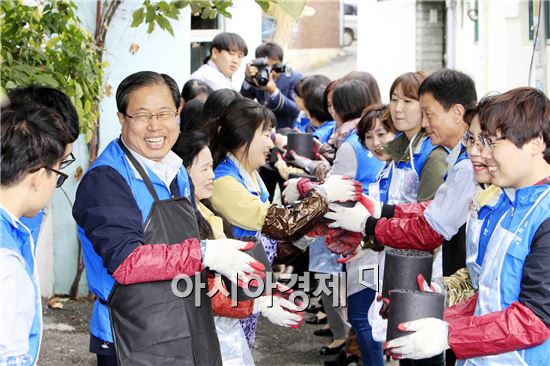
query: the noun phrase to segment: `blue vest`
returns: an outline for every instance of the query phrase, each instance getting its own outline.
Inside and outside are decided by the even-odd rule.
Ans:
[[[334,132],[334,131],[336,127],[336,122],[334,121],[327,121],[322,124],[313,132],[313,136],[317,138],[322,144],[327,143]]]
[[[469,159],[466,148],[460,141],[461,146],[460,150],[459,155],[457,158],[457,159],[453,165],[454,166],[455,166],[459,163],[464,160]],[[444,176],[444,181],[446,181],[448,174],[447,172]]]
[[[521,282],[525,260],[531,251],[531,243],[536,232],[543,222],[550,218],[550,185],[545,184],[536,186],[522,188],[515,191],[515,197],[512,202],[508,197],[498,202],[507,211],[496,226],[492,238],[498,233],[505,233],[506,237],[498,236],[498,239],[489,239],[486,257],[491,259],[483,262],[479,282],[479,296],[474,315],[478,316],[496,311],[503,310],[518,300],[521,289]],[[459,364],[465,365],[502,365],[507,364],[537,366],[547,365],[550,358],[550,337],[543,344],[526,349],[492,356],[479,357],[466,360]],[[536,207],[532,210],[533,205],[540,199]],[[504,243],[509,243],[505,246],[498,247]]]
[[[31,365],[35,365],[38,357],[42,334],[42,321],[40,291],[37,276],[34,272],[35,260],[35,250],[33,250],[31,243],[31,233],[25,229],[21,223],[14,223],[12,218],[4,209],[0,208],[0,247],[14,251],[24,260],[25,266],[25,270],[33,283],[35,300],[35,312],[31,327],[29,334],[29,348],[28,355],[31,359]]]
[[[243,177],[240,173],[239,169],[235,163],[230,159],[226,157],[223,161],[219,163],[214,172],[215,174],[215,180],[225,176],[230,176],[237,180],[241,184],[246,188],[246,185]],[[259,180],[258,184],[260,188],[260,195],[254,190],[247,189],[249,193],[253,195],[258,197],[263,203],[267,202],[269,198],[269,194],[265,186],[261,180]],[[236,239],[243,237],[250,236],[254,236],[259,232],[244,229],[233,224],[233,234]]]
[[[432,151],[438,147],[437,145],[433,145],[430,137],[425,137],[419,150],[416,148],[413,154],[413,160],[415,171],[420,179],[422,171],[425,163]],[[403,169],[412,169],[412,165],[410,161],[401,161],[396,164],[396,168]]]
[[[351,144],[355,152],[357,160],[357,170],[354,179],[361,182],[364,194],[368,194],[369,188],[369,184],[376,182],[378,176],[378,172],[384,167],[384,163],[380,161],[365,147],[361,144],[356,129],[346,137],[344,141]]]
[[[38,238],[42,223],[44,216],[44,210],[41,210],[38,214],[31,218],[21,217],[20,220],[30,231],[34,241],[35,245],[35,251],[38,242]]]
[[[495,228],[498,223],[499,219],[503,216],[507,209],[507,206],[503,203],[507,198],[506,194],[501,194],[498,201],[495,206],[486,205],[481,208],[478,214],[478,219],[482,219],[483,221],[479,235],[479,241],[478,254],[476,259],[476,263],[481,266],[483,262],[490,237]]]
[[[148,216],[154,200],[140,176],[135,175],[131,165],[118,144],[118,139],[114,139],[105,149],[87,172],[101,166],[108,166],[116,170],[124,179],[127,183],[141,212],[144,224]],[[103,264],[103,260],[95,251],[92,243],[87,237],[83,228],[78,225],[78,233],[82,244],[83,258],[85,265],[89,290],[103,300],[107,301],[110,293],[115,282]],[[95,301],[90,323],[90,331],[96,337],[109,342],[113,342],[109,313],[106,305]],[[162,180],[148,168],[144,167],[160,200],[171,198],[171,193]],[[182,196],[189,196],[190,191],[187,173],[182,165],[177,175],[178,188]]]

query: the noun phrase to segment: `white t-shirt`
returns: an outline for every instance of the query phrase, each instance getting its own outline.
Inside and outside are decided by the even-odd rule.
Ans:
[[[190,75],[189,80],[193,79],[203,81],[210,87],[214,90],[222,89],[226,88],[230,89],[234,89],[231,79],[225,76],[218,68],[213,61],[208,61],[208,63],[204,64],[198,69]]]

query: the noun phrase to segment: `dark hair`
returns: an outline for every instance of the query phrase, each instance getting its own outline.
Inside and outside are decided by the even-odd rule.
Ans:
[[[182,162],[185,168],[189,168],[192,164],[197,155],[202,151],[204,147],[208,147],[208,140],[206,134],[200,131],[193,130],[179,136],[177,140],[172,149],[183,161]]]
[[[390,101],[392,98],[392,96],[398,87],[400,88],[402,92],[404,97],[416,100],[417,102],[419,99],[419,90],[420,86],[429,74],[421,70],[416,72],[407,72],[402,74],[395,79],[392,84],[390,88],[389,95]]]
[[[61,161],[65,153],[66,146],[72,138],[66,123],[60,115],[48,108],[31,104],[28,108],[17,110],[7,108],[1,110],[2,120],[0,127],[0,142],[1,146],[0,159],[0,184],[4,187],[9,187],[21,181],[28,172],[43,167],[52,167]]]
[[[184,105],[180,114],[180,131],[183,133],[194,130],[201,130],[203,127],[204,118],[203,114],[205,103],[205,101],[200,99],[193,99]]]
[[[203,113],[204,123],[201,129],[208,137],[209,141],[212,141],[218,130],[220,117],[231,102],[238,98],[242,98],[241,94],[232,89],[218,89],[210,94],[205,103]]]
[[[339,85],[341,81],[338,79],[331,81],[327,86],[324,93],[324,102],[323,102],[325,110],[330,114],[328,108],[328,95],[332,92],[334,92],[334,89]]]
[[[362,145],[366,147],[365,142],[366,134],[370,131],[375,128],[377,119],[380,119],[381,122],[386,131],[390,132],[397,133],[397,131],[393,123],[389,109],[387,105],[378,104],[370,106],[366,109],[357,126],[357,132],[360,141]]]
[[[295,94],[304,100],[308,98],[308,95],[316,89],[322,87],[323,93],[327,86],[331,82],[329,78],[323,75],[310,75],[312,76],[307,76],[300,79],[295,85],[294,90]]]
[[[466,74],[456,70],[444,69],[431,74],[421,83],[418,93],[420,96],[429,92],[437,102],[441,104],[446,112],[450,109],[452,105],[459,104],[466,107],[477,102],[477,96],[474,81]]]
[[[379,88],[378,84],[376,80],[370,73],[361,71],[351,71],[343,77],[342,76],[341,81],[354,80],[358,80],[364,82],[367,86],[371,96],[372,103],[381,103],[381,97]]]
[[[465,113],[464,111],[463,119],[466,124],[471,125],[472,122],[475,117],[479,115],[480,112],[490,100],[496,96],[495,94],[491,95],[487,95],[482,98],[478,103],[474,104],[471,105],[465,108]]]
[[[182,160],[182,163],[187,170],[192,166],[195,159],[202,150],[206,147],[208,147],[208,139],[207,135],[199,131],[188,131],[187,133],[181,134],[172,149]],[[197,208],[195,211],[199,228],[199,233],[200,239],[215,239],[212,227],[208,222]],[[232,238],[231,229],[231,225],[212,208],[208,200],[204,200],[201,202],[217,216],[222,218],[224,230],[227,237]],[[192,180],[190,179],[192,187],[192,193],[194,198],[194,186]]]
[[[325,110],[324,105],[324,96],[325,86],[320,86],[315,89],[309,92],[307,97],[304,101],[304,105],[309,115],[314,118],[321,123],[326,121],[333,120],[329,113]]]
[[[125,114],[127,110],[128,104],[129,94],[134,91],[140,88],[156,84],[161,85],[166,85],[170,91],[177,110],[180,105],[180,95],[179,88],[175,80],[166,74],[161,74],[151,71],[142,71],[130,75],[123,80],[119,85],[116,92],[116,101],[118,112]]]
[[[181,96],[186,103],[190,101],[199,96],[203,95],[207,97],[213,92],[212,88],[204,82],[200,80],[194,79],[189,79],[184,85],[182,89]]]
[[[527,87],[519,87],[511,90],[505,93],[493,97],[482,106],[478,116],[483,131],[490,135],[496,135],[498,130],[504,138],[511,141],[519,148],[533,139],[538,137],[542,137],[546,146],[543,156],[546,162],[550,163],[550,102],[544,93],[538,89]]]
[[[276,119],[272,111],[256,102],[247,98],[239,98],[231,102],[222,115],[220,119],[220,128],[215,138],[212,142],[211,147],[215,166],[226,156],[228,152],[233,152],[245,145],[247,151],[254,137],[256,130],[261,126],[266,130],[271,128],[276,123]]]
[[[340,83],[334,90],[332,101],[333,107],[336,113],[345,121],[349,121],[361,117],[365,108],[374,103],[373,97],[366,84],[358,80],[348,80]]]
[[[242,37],[235,33],[226,32],[222,32],[215,36],[212,41],[210,49],[210,53],[212,53],[212,49],[215,48],[219,51],[242,51],[246,57],[248,53],[248,49],[246,43]]]
[[[47,107],[51,109],[62,117],[66,124],[70,139],[69,143],[76,141],[79,135],[79,118],[76,109],[68,96],[60,90],[45,86],[28,86],[30,87],[18,88],[13,90],[8,93],[9,103],[9,109],[18,110],[24,108],[28,108],[32,105],[37,105]]]
[[[257,47],[255,51],[255,57],[260,58],[265,57],[282,62],[284,57],[284,53],[283,50],[278,44],[270,42],[266,42]]]
[[[192,166],[195,159],[202,150],[206,147],[208,147],[208,140],[206,135],[199,131],[188,131],[184,134],[180,134],[175,144],[171,149],[182,159],[182,163],[187,170]],[[214,239],[214,234],[210,223],[206,220],[197,207],[195,207],[195,212],[199,229],[199,233],[200,239]],[[191,191],[194,200],[195,190],[194,183],[189,176],[192,188]]]

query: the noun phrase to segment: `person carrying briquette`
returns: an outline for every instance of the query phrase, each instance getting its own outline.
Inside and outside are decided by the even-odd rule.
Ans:
[[[445,181],[438,189],[432,201],[392,205],[384,204],[366,197],[376,209],[374,215],[370,215],[366,208],[358,204],[351,208],[334,206],[325,217],[334,220],[330,227],[339,227],[353,232],[362,233],[365,237],[365,241],[375,242],[393,248],[432,251],[442,245],[443,265],[443,275],[448,275],[465,266],[465,247],[464,228],[475,189],[472,165],[466,153],[466,149],[461,142],[468,125],[462,119],[466,107],[475,103],[477,98],[474,81],[464,73],[454,70],[445,69],[430,74],[422,83],[419,89],[420,103],[423,115],[422,124],[433,144],[452,149],[447,159],[448,165]]]
[[[483,134],[480,144],[483,160],[493,184],[504,191],[494,209],[491,220],[497,224],[489,225],[489,238],[472,241],[468,248],[468,267],[479,292],[467,300],[445,310],[444,319],[426,318],[400,324],[400,329],[412,333],[385,343],[386,350],[395,357],[424,358],[450,348],[457,356],[459,365],[547,365],[550,358],[550,250],[550,101],[539,89],[521,87],[491,98],[481,107],[478,116]]]
[[[273,262],[277,247],[277,240],[296,240],[310,230],[327,211],[329,202],[340,201],[352,201],[360,196],[361,189],[358,182],[338,176],[334,176],[321,185],[308,197],[296,205],[288,207],[270,204],[267,190],[257,171],[265,162],[273,145],[271,138],[271,129],[275,122],[274,114],[266,107],[246,98],[236,98],[225,110],[220,119],[220,128],[211,146],[215,168],[215,177],[211,202],[215,211],[232,225],[234,238],[255,236],[262,242],[269,261]],[[250,347],[253,345],[257,321],[257,313],[241,322]]]
[[[213,319],[210,300],[206,294],[206,267],[223,275],[244,287],[253,274],[265,278],[264,266],[242,251],[251,248],[254,244],[231,240],[200,240],[189,180],[181,159],[171,150],[179,135],[178,116],[181,109],[179,87],[170,76],[149,71],[143,71],[129,75],[119,85],[116,92],[117,116],[122,128],[121,136],[111,141],[84,176],[77,190],[73,213],[78,226],[89,289],[97,296],[90,321],[90,351],[97,354],[98,365],[144,365],[161,364],[222,365],[220,350]],[[187,281],[171,281],[176,277],[191,276],[192,284]],[[178,294],[188,292],[189,296],[181,298]]]

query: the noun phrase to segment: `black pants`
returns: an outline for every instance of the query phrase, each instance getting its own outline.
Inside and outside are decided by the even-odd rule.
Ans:
[[[117,360],[115,356],[111,356],[101,355],[97,354],[97,365],[100,366],[118,366]]]
[[[407,359],[403,360],[399,360],[399,365],[402,366],[444,366],[445,364],[444,353],[437,355],[427,359],[417,360],[411,360]]]

